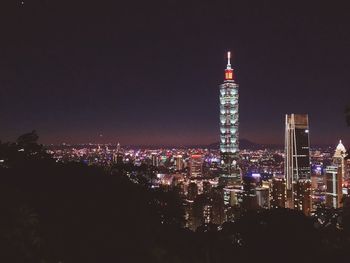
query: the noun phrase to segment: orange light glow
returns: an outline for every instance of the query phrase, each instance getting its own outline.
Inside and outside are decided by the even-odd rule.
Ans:
[[[227,70],[229,69],[225,70],[225,80],[232,80],[233,78],[233,70]]]

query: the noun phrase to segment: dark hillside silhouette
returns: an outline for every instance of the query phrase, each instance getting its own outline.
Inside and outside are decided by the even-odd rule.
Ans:
[[[37,145],[37,133],[33,132],[20,137],[15,143],[0,143],[0,159],[5,161],[0,164],[0,207],[1,211],[0,224],[0,262],[70,262],[74,263],[87,262],[181,262],[185,263],[258,262],[327,262],[343,259],[349,246],[349,205],[344,205],[343,231],[337,228],[337,222],[330,220],[326,225],[318,226],[314,220],[292,210],[283,209],[250,211],[245,213],[235,222],[224,223],[220,228],[212,224],[200,226],[195,233],[183,227],[184,221],[181,201],[176,193],[150,190],[141,180],[131,180],[124,174],[124,169],[136,169],[140,175],[149,173],[146,168],[116,167],[111,173],[101,168],[78,163],[58,163],[50,157],[42,146]]]

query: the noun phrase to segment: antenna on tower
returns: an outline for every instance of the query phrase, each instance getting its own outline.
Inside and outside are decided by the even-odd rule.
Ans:
[[[231,62],[230,61],[231,57],[231,53],[229,50],[227,53],[227,57],[228,61],[227,66],[228,69],[231,69]]]

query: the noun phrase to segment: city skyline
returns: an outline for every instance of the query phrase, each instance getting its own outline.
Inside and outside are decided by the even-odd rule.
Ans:
[[[348,258],[350,239],[350,92],[348,77],[350,68],[350,17],[347,9],[339,4],[308,1],[301,4],[294,1],[260,1],[252,2],[229,0],[82,1],[16,0],[0,9],[0,102],[0,204],[2,211],[0,218],[0,262],[97,262],[179,262],[183,263],[276,262],[338,262]]]
[[[2,55],[0,76],[1,108],[0,116],[1,122],[0,137],[2,141],[10,141],[19,135],[36,129],[40,136],[40,142],[45,144],[76,143],[106,143],[119,141],[124,145],[186,145],[205,145],[218,142],[217,104],[219,91],[217,85],[222,79],[222,69],[225,64],[225,53],[231,49],[240,87],[240,137],[258,143],[282,145],[284,133],[283,124],[284,115],[289,112],[308,114],[310,119],[310,145],[333,144],[341,138],[347,145],[349,141],[349,130],[345,123],[344,110],[349,103],[350,90],[347,85],[349,35],[343,34],[349,26],[349,19],[344,10],[336,6],[305,4],[302,10],[296,5],[265,5],[261,3],[252,6],[242,3],[220,2],[214,5],[202,3],[198,10],[196,1],[190,1],[187,6],[176,2],[162,4],[162,12],[153,11],[153,5],[160,4],[140,5],[131,18],[122,14],[133,9],[126,2],[121,5],[110,3],[97,7],[84,2],[85,13],[76,18],[74,11],[79,10],[82,2],[78,1],[67,9],[65,5],[36,1],[26,2],[21,5],[15,5],[4,17],[12,26],[3,29],[4,39],[0,45]],[[288,95],[290,90],[301,95],[294,98]],[[323,18],[336,13],[332,20]],[[59,19],[63,13],[66,20]]]

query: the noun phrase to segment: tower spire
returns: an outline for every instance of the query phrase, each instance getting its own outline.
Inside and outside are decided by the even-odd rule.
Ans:
[[[229,50],[227,53],[228,64],[227,62],[227,69],[231,69],[231,60],[230,62],[231,58],[231,53]]]
[[[233,69],[231,67],[231,53],[229,50],[227,53],[227,66],[225,70],[225,80],[230,80],[230,81],[234,80]]]

